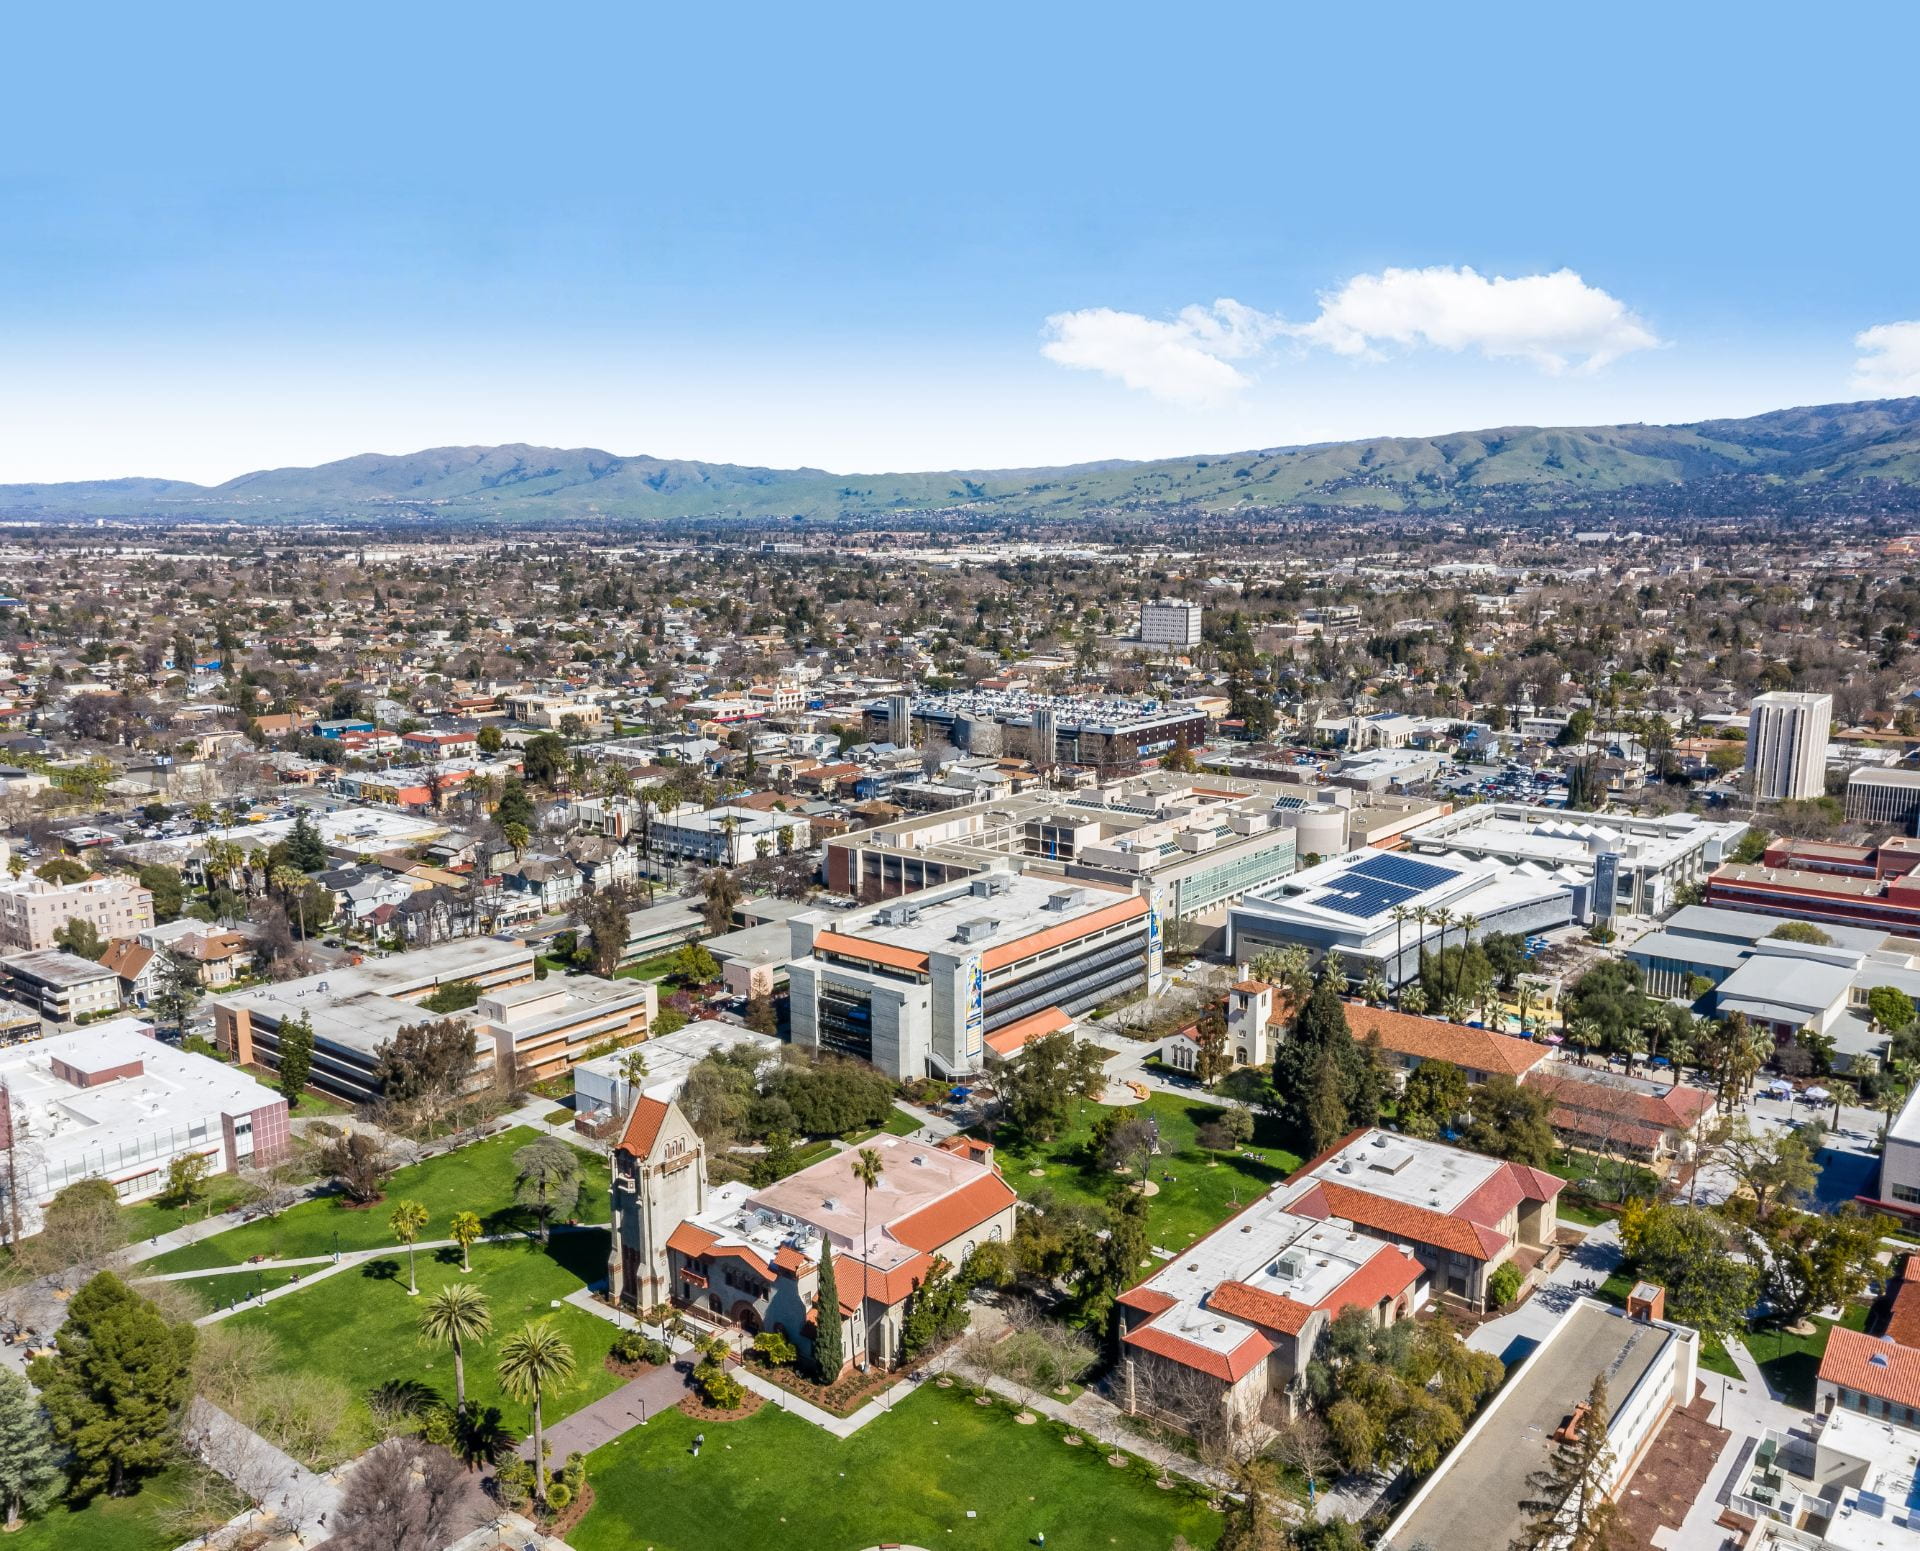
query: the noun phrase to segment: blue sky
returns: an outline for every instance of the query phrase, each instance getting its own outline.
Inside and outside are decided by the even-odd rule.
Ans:
[[[717,7],[255,6],[35,8],[12,19],[0,113],[0,482],[150,474],[214,481],[257,467],[451,443],[532,442],[835,470],[1013,466],[1507,424],[1691,419],[1920,389],[1920,231],[1910,110],[1920,15],[1913,6],[1666,5]]]

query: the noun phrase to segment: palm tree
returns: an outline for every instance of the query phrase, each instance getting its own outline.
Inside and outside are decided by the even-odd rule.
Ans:
[[[464,1355],[466,1345],[485,1336],[491,1330],[491,1318],[486,1298],[472,1283],[448,1283],[432,1295],[421,1311],[421,1332],[428,1341],[449,1346],[452,1352],[456,1379],[456,1416],[465,1416]]]
[[[865,1342],[864,1318],[866,1267],[870,1262],[870,1250],[868,1245],[870,1194],[881,1183],[883,1166],[880,1154],[873,1148],[861,1148],[856,1156],[853,1166],[853,1176],[863,1189],[863,1231],[861,1249],[863,1295],[861,1301],[861,1313],[860,1338],[864,1348]]]
[[[1384,1003],[1388,998],[1387,983],[1376,966],[1369,970],[1360,987],[1360,992],[1362,999],[1376,1006]]]
[[[1405,990],[1401,1009],[1413,1015],[1421,1015],[1427,1011],[1429,1004],[1428,994],[1421,984],[1416,983]]]
[[[1442,906],[1429,911],[1429,919],[1439,928],[1439,945],[1435,962],[1438,971],[1435,994],[1445,999],[1449,991],[1445,969],[1444,956],[1447,944],[1447,932],[1454,919],[1450,908]]]
[[[297,898],[297,892],[305,885],[306,875],[298,869],[285,862],[272,867],[269,872],[268,883],[270,889],[279,893],[297,922],[302,940],[305,940],[304,910]]]
[[[468,1274],[471,1270],[469,1254],[470,1245],[482,1236],[483,1226],[477,1215],[470,1211],[461,1211],[453,1213],[449,1226],[449,1235],[460,1245],[462,1256],[461,1272]]]
[[[517,821],[510,821],[501,827],[502,837],[518,858],[531,839],[527,826]]]
[[[396,1239],[408,1247],[409,1296],[417,1295],[418,1291],[414,1268],[414,1246],[420,1231],[427,1223],[429,1216],[426,1207],[417,1201],[400,1200],[389,1215],[389,1226]]]
[[[1461,931],[1462,960],[1455,978],[1455,989],[1458,990],[1466,969],[1465,952],[1472,942],[1473,933],[1480,928],[1481,923],[1478,917],[1468,912],[1463,912],[1455,923]]]
[[[1405,979],[1402,966],[1403,948],[1403,927],[1411,913],[1405,905],[1394,905],[1389,913],[1396,927],[1396,955],[1394,965],[1394,1001],[1396,1010],[1401,1008],[1401,990]]]
[[[566,1382],[574,1372],[574,1352],[545,1319],[528,1322],[502,1342],[496,1367],[502,1387],[510,1397],[530,1405],[533,1424],[534,1458],[539,1495],[544,1499],[546,1487],[542,1409],[542,1397],[548,1389]]]

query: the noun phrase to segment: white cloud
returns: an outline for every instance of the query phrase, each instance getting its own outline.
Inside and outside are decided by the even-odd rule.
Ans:
[[[1103,307],[1055,314],[1046,319],[1048,337],[1041,350],[1048,359],[1071,368],[1098,371],[1169,402],[1198,408],[1222,404],[1250,384],[1251,379],[1230,362],[1255,356],[1282,328],[1279,320],[1227,298],[1206,307],[1193,304],[1168,321]]]
[[[1920,394],[1920,321],[1901,321],[1872,327],[1855,336],[1853,343],[1865,353],[1856,361],[1854,383],[1856,390],[1876,395],[1901,395]]]
[[[1251,384],[1250,376],[1231,362],[1255,358],[1282,337],[1352,358],[1383,359],[1389,347],[1473,351],[1489,359],[1522,359],[1549,373],[1595,371],[1627,354],[1662,343],[1627,305],[1568,270],[1514,278],[1482,276],[1470,267],[1438,266],[1359,275],[1322,297],[1320,314],[1300,325],[1227,299],[1184,309],[1170,322],[1102,307],[1050,316],[1044,354],[1061,365],[1099,371],[1168,401],[1203,407],[1223,402]]]
[[[1572,270],[1512,278],[1483,276],[1469,267],[1438,266],[1422,269],[1388,269],[1379,274],[1355,276],[1337,291],[1322,296],[1320,317],[1290,333],[1346,356],[1379,356],[1383,343],[1409,348],[1425,346],[1455,352],[1471,350],[1492,359],[1523,359],[1551,373],[1596,370],[1629,353],[1661,344],[1645,323],[1613,295],[1587,284]]]

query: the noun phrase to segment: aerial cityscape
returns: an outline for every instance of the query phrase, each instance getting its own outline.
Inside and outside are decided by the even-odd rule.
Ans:
[[[0,1351],[0,1537],[26,1551],[1916,1551],[1920,1547],[1920,209],[1911,196],[1912,10],[1290,11],[1240,6],[695,13],[346,5],[323,13],[132,9],[20,17],[0,126]]]

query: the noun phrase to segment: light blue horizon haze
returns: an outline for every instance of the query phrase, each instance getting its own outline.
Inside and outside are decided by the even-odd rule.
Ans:
[[[442,445],[515,441],[838,471],[1026,466],[1502,425],[1685,420],[1920,390],[1920,349],[1863,371],[1859,333],[1920,318],[1910,98],[1920,25],[1913,6],[1065,5],[918,7],[346,5],[30,8],[11,16],[0,115],[0,483],[153,475],[213,482],[256,468]],[[1464,267],[1490,278],[1574,274],[1629,321],[1544,363],[1527,319],[1449,314],[1357,338],[1321,307],[1357,276]],[[1169,323],[1224,297],[1252,311],[1244,330]],[[1063,365],[1055,318],[1093,312]]]

